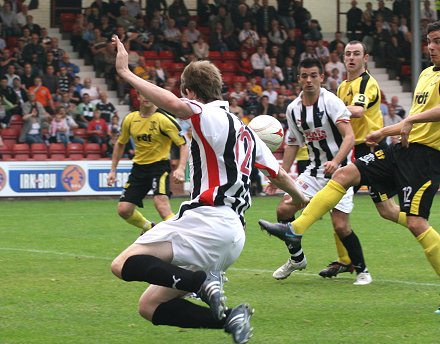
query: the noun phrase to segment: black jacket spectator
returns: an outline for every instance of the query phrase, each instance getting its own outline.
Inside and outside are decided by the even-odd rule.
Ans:
[[[198,24],[201,26],[209,26],[210,24],[210,17],[216,14],[216,9],[214,5],[209,3],[209,0],[198,0],[197,4],[197,8]]]
[[[357,2],[353,0],[352,2],[352,6],[348,12],[346,13],[347,21],[347,36],[349,37],[349,41],[361,38],[356,35],[357,30],[360,33],[362,29],[362,17],[363,13],[361,9],[357,7]]]
[[[277,15],[276,10],[274,6],[268,6],[263,6],[257,11],[256,20],[257,28],[257,32],[261,35],[267,35],[271,28],[271,24],[272,20],[277,19]]]

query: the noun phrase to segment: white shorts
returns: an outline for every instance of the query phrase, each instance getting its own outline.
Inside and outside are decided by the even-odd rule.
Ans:
[[[311,198],[326,185],[329,181],[329,179],[321,177],[313,177],[304,173],[299,175],[295,182],[300,189],[307,197]],[[352,212],[354,206],[353,201],[353,196],[354,194],[352,186],[347,191],[347,192],[340,201],[334,208],[344,213],[348,214]]]
[[[197,208],[186,210],[180,219],[177,215],[166,221],[161,222],[141,236],[134,243],[141,244],[159,242],[171,242],[173,249],[173,258],[172,263],[181,267],[194,271],[201,270],[205,271],[216,270],[221,270],[225,271],[241,254],[245,241],[245,235],[243,227],[238,215],[228,206],[220,206],[216,207],[206,206],[202,206]]]

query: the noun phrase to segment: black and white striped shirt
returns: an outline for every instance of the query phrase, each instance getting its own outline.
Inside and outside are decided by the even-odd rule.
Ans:
[[[295,145],[302,146],[306,144],[308,148],[310,163],[304,173],[308,174],[315,177],[324,177],[324,163],[332,160],[338,152],[343,140],[341,135],[337,128],[336,124],[343,122],[349,122],[351,114],[343,102],[337,96],[321,87],[320,95],[316,103],[306,107],[302,103],[302,93],[287,107],[287,117],[289,129],[289,135],[287,141],[287,145]],[[342,165],[346,164],[348,160],[345,160]],[[350,155],[347,159],[350,159]]]
[[[229,112],[229,104],[225,101],[216,101],[206,104],[188,100],[184,100],[193,108],[194,115],[189,119],[192,127],[192,138],[190,154],[191,200],[182,204],[180,214],[187,209],[199,206],[216,206],[225,205],[231,207],[240,217],[244,224],[244,213],[251,206],[250,187],[250,176],[253,166],[258,167],[264,174],[276,177],[279,171],[279,163],[267,147],[254,132],[242,123],[236,116]]]

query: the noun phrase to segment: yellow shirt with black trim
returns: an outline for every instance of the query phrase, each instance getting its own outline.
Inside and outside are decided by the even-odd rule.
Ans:
[[[185,144],[186,140],[180,127],[177,122],[173,117],[162,110],[158,110],[149,117],[142,117],[139,111],[135,111],[130,113],[124,118],[121,129],[121,133],[117,141],[122,144],[127,144],[131,136],[133,138],[135,146],[135,155],[132,162],[142,165],[150,164],[160,161],[169,159],[171,145],[173,141],[178,146]]]
[[[377,82],[368,72],[364,72],[357,78],[351,81],[344,80],[338,88],[337,95],[344,103],[347,106],[353,105],[363,107],[365,111],[363,116],[359,118],[351,118],[351,125],[352,125],[355,137],[355,145],[364,143],[366,135],[372,131],[379,129],[383,127],[383,117],[380,108],[381,98],[381,94],[379,86]]]
[[[428,110],[440,104],[440,69],[437,71],[432,65],[421,72],[414,93],[412,105],[409,116]],[[440,151],[440,122],[429,122],[427,123],[415,123],[409,137],[409,142],[422,144]]]

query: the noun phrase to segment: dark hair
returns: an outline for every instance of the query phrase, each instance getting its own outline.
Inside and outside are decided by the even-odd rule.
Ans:
[[[353,41],[349,41],[346,46],[351,45],[360,44],[362,46],[364,55],[368,54],[367,53],[367,49],[366,45],[362,42],[357,40],[351,40]]]
[[[438,21],[428,24],[427,29],[427,34],[429,34],[431,32],[436,31],[440,31],[440,21]]]
[[[300,74],[300,70],[301,68],[305,68],[318,67],[320,74],[324,73],[323,72],[323,66],[320,60],[315,58],[305,58],[305,59],[301,61],[298,65],[298,74]]]

